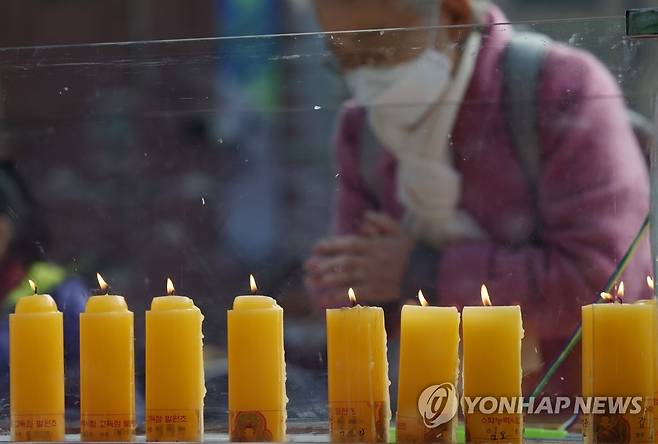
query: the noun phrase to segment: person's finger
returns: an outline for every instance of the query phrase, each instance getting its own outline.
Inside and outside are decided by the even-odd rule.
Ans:
[[[358,268],[351,268],[349,269],[333,270],[322,274],[322,284],[327,286],[346,287],[357,287],[364,279],[362,270]]]
[[[400,228],[398,223],[386,214],[377,212],[367,212],[364,217],[364,220],[378,228],[379,231],[385,234],[394,234],[398,232]]]
[[[313,246],[311,252],[311,257],[322,257],[326,255],[327,254],[323,253],[324,245],[328,242],[335,238],[333,237],[329,237],[318,240]]]
[[[321,255],[350,254],[350,253],[355,254],[365,253],[368,244],[367,240],[360,236],[349,235],[347,236],[338,236],[323,240],[317,243],[314,249],[314,253]]]
[[[306,260],[303,265],[305,271],[308,272],[315,272],[322,263],[324,261],[328,259],[328,257],[313,255]]]
[[[352,273],[330,273],[322,276],[321,279],[321,284],[327,286],[353,287],[357,285],[358,280],[354,277]]]
[[[371,239],[377,237],[388,235],[394,233],[390,233],[387,227],[383,227],[381,224],[374,222],[368,217],[365,217],[360,226],[360,233],[365,237]]]
[[[323,272],[332,267],[334,267],[344,263],[345,262],[349,262],[344,264],[346,266],[352,266],[349,260],[346,260],[345,255],[320,255],[314,254],[305,261],[303,265],[304,269],[307,273],[314,273]]]
[[[363,236],[369,238],[374,238],[379,236],[382,234],[376,226],[366,221],[364,221],[361,225],[359,229],[359,233]]]
[[[363,268],[365,259],[352,255],[339,255],[330,257],[318,262],[316,267],[314,268],[313,272],[321,275],[329,273],[352,273],[358,269]]]

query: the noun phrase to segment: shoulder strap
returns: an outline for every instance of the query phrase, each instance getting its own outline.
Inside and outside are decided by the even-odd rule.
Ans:
[[[537,203],[539,191],[538,187],[541,171],[541,146],[538,129],[539,111],[538,94],[540,75],[543,66],[547,45],[551,42],[548,37],[540,34],[529,32],[515,32],[504,53],[503,66],[503,92],[504,108],[510,136],[515,150],[525,174],[535,203]],[[535,234],[539,232],[540,228],[538,211],[537,216]]]
[[[363,112],[363,119],[360,127],[356,149],[355,157],[358,167],[363,189],[371,203],[377,208],[381,206],[376,191],[379,185],[379,178],[377,174],[376,169],[378,162],[376,161],[379,157],[381,150],[381,144],[368,123],[368,111],[364,107]]]
[[[642,150],[648,165],[650,164],[649,159],[653,148],[658,140],[658,131],[655,125],[648,119],[640,113],[629,108],[627,108],[627,112],[630,124],[634,132],[636,138]]]

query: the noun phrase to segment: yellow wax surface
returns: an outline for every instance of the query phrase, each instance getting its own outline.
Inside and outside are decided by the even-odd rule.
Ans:
[[[152,312],[161,311],[178,310],[193,309],[191,310],[197,309],[192,299],[188,297],[184,296],[171,295],[169,296],[156,297],[152,299],[151,310]]]
[[[21,298],[17,303],[14,314],[9,314],[10,346],[10,404],[12,441],[63,441],[65,428],[64,419],[64,380],[63,323],[62,313],[58,311],[55,301],[48,295],[34,295]]]
[[[229,418],[231,439],[235,441],[284,441],[286,432],[286,405],[287,401],[285,385],[286,378],[284,352],[283,310],[272,297],[253,295],[235,297],[232,309],[227,311],[228,345]]]
[[[414,306],[406,305],[402,308],[401,319],[400,352],[397,413],[398,441],[411,442],[422,441],[427,432],[418,409],[419,396],[428,386],[451,383],[456,387],[459,373],[459,359],[458,355],[460,314],[455,307]],[[451,436],[454,428],[445,437],[447,441],[454,441]]]
[[[386,334],[384,326],[384,311],[378,307],[357,307],[326,310],[328,370],[328,397],[329,403],[332,441],[347,442],[361,441],[368,442],[387,442],[391,414],[390,409]]]
[[[85,312],[80,314],[80,390],[81,438],[85,441],[129,441],[133,439],[135,423],[134,342],[134,328],[133,313],[129,311],[123,296],[103,295],[90,297],[86,304]]]
[[[244,295],[242,296],[238,296],[234,299],[233,306],[233,310],[238,311],[242,310],[259,309],[266,309],[270,308],[277,309],[281,309],[273,298],[267,296],[257,295]]]
[[[463,332],[463,395],[473,400],[479,397],[495,397],[500,402],[503,397],[509,402],[516,402],[522,395],[522,386],[521,343],[524,335],[520,306],[482,306],[480,307],[465,307],[462,312]],[[523,415],[519,413],[500,412],[484,413],[476,406],[473,412],[464,411],[466,440],[475,443],[485,443],[493,441],[499,441],[511,443],[523,443]]]
[[[641,303],[635,304],[601,303],[582,307],[582,391],[584,397],[642,397],[645,409],[653,407],[656,341],[656,309],[654,304]],[[637,414],[627,411],[624,415],[593,414],[583,415],[583,439],[585,443],[600,442],[609,434],[606,424],[614,420],[625,424],[625,433],[629,438],[629,442],[646,443],[654,442],[654,414],[647,414],[648,410],[643,410]]]
[[[85,306],[85,313],[100,313],[121,312],[123,313],[128,312],[128,307],[123,296],[113,295],[96,295],[89,298]]]
[[[53,298],[50,295],[44,294],[42,295],[38,295],[26,296],[19,299],[15,307],[15,314],[49,313],[55,312],[59,311]]]
[[[463,372],[464,396],[493,396],[497,397],[506,396],[521,396],[522,367],[521,362],[521,344],[523,333],[521,311],[519,306],[484,306],[480,307],[464,307],[462,316],[463,322],[463,351],[464,367]]]
[[[654,321],[656,308],[650,304],[621,304],[603,303],[589,305],[582,307],[582,358],[583,396],[653,396],[654,357],[656,345]]]
[[[638,304],[646,304],[652,307],[654,312],[654,343],[656,344],[654,348],[654,390],[653,407],[654,425],[654,429],[658,424],[658,305],[655,298],[650,299],[637,301]]]
[[[179,296],[154,297],[150,310],[146,312],[146,423],[147,441],[200,441],[203,437],[203,400],[205,393],[202,345],[202,325],[203,315],[190,298]]]

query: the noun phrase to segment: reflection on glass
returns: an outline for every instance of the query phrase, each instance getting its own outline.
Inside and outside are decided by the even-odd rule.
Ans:
[[[497,305],[520,305],[523,317],[523,393],[528,395],[581,320],[581,306],[594,302],[639,229],[649,209],[648,150],[655,104],[655,41],[624,38],[624,17],[540,21],[513,27],[501,9],[490,2],[457,0],[319,0],[290,3],[290,15],[230,0],[193,14],[212,36],[214,27],[236,37],[30,47],[7,44],[0,51],[0,287],[5,315],[12,312],[18,298],[31,293],[27,278],[52,295],[64,316],[67,415],[70,429],[76,431],[79,412],[79,315],[94,286],[94,275],[99,269],[135,313],[136,401],[138,431],[144,432],[144,312],[168,276],[189,294],[204,314],[205,424],[207,432],[227,431],[228,380],[226,312],[252,272],[258,277],[258,287],[286,310],[285,329],[289,433],[328,430],[325,308],[348,306],[347,289],[354,288],[361,304],[384,307],[388,340],[392,409],[395,413],[400,308],[422,290],[431,306],[479,305],[481,285],[486,284]],[[651,297],[645,277],[652,274],[648,243],[644,239],[623,276],[628,302]],[[543,392],[573,396],[582,390],[578,347]],[[6,315],[0,321],[0,421],[9,427],[8,328]],[[294,17],[321,32],[273,35]],[[645,117],[629,119],[629,107]]]

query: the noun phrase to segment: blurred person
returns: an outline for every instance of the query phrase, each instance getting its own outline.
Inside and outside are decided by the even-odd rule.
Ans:
[[[317,20],[325,31],[407,28],[403,31],[337,33],[326,38],[352,95],[340,113],[335,143],[338,175],[331,235],[317,243],[305,265],[307,287],[317,308],[347,305],[346,289],[353,287],[361,304],[383,305],[393,323],[399,320],[399,305],[422,289],[433,305],[480,305],[480,285],[487,284],[495,305],[521,305],[528,344],[534,349],[536,370],[553,357],[580,320],[580,307],[593,301],[634,237],[648,211],[649,193],[647,167],[628,120],[622,95],[611,75],[591,54],[552,42],[546,49],[539,74],[536,94],[539,177],[530,178],[510,132],[503,75],[505,51],[514,34],[503,13],[492,3],[473,0],[315,0]],[[631,299],[649,296],[643,282],[651,266],[646,242],[624,276]],[[579,381],[578,373],[566,372]]]
[[[78,384],[79,364],[79,313],[83,311],[89,292],[88,287],[77,277],[62,267],[45,260],[45,251],[48,241],[47,231],[42,214],[40,214],[24,180],[18,172],[13,162],[4,161],[0,163],[0,298],[3,314],[0,320],[0,374],[2,378],[0,386],[0,397],[9,399],[9,314],[14,312],[14,307],[20,297],[32,294],[28,279],[37,283],[40,293],[47,293],[52,296],[63,315],[64,331],[65,374],[67,378],[66,391],[67,418],[76,418],[79,402]]]

